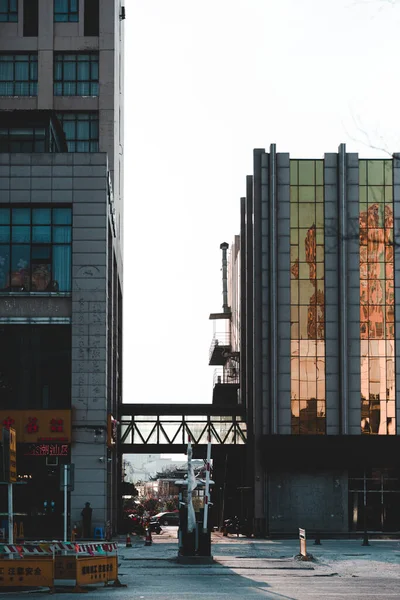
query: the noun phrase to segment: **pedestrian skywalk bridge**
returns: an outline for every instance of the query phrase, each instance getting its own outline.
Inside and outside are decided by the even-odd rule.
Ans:
[[[194,445],[206,445],[209,437],[213,445],[245,445],[247,438],[247,427],[243,415],[243,410],[241,406],[227,407],[220,407],[210,404],[142,405],[135,404],[123,404],[121,410],[122,416],[120,420],[120,439],[121,449],[123,453],[149,452],[151,446],[155,452],[162,452],[166,447],[178,452],[178,446],[187,447],[189,440]]]

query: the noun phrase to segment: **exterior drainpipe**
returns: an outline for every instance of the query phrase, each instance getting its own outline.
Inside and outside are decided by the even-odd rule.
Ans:
[[[228,243],[225,242],[220,245],[220,249],[222,250],[222,272],[223,294],[223,312],[228,314],[229,310],[228,301],[227,277],[227,251],[229,247]]]

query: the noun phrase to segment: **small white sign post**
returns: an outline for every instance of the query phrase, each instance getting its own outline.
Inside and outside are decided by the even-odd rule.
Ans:
[[[67,536],[67,532],[68,510],[68,466],[69,465],[65,464],[63,465],[64,471],[64,525],[64,542],[68,542]]]

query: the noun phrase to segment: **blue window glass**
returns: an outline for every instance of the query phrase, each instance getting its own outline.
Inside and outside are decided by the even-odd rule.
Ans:
[[[53,241],[56,243],[70,243],[71,241],[71,227],[69,226],[56,226],[58,227],[53,227]]]
[[[5,245],[0,245],[0,290],[4,290],[8,288],[9,284],[10,268],[10,248],[9,244]]]
[[[33,226],[32,231],[32,242],[35,243],[50,243],[51,241],[51,227],[49,226]]]
[[[0,243],[10,242],[10,230],[9,226],[0,226]]]
[[[34,245],[32,248],[32,259],[41,259],[46,261],[51,259],[51,246],[49,245]]]
[[[51,210],[46,208],[39,208],[37,209],[33,209],[32,212],[32,222],[34,225],[45,224],[51,224]],[[65,209],[68,210],[70,209]]]
[[[0,208],[0,224],[2,225],[11,223],[10,222],[10,211],[8,208],[4,209],[5,208]]]
[[[63,225],[65,224],[67,225],[72,223],[72,213],[71,209],[67,208],[56,208],[58,209],[53,209],[53,224],[59,225]]]
[[[0,0],[0,22],[18,22],[18,13],[17,0]]]
[[[20,224],[30,224],[31,212],[29,208],[21,208],[15,209],[16,208],[12,209],[12,221],[13,225]]]
[[[12,229],[12,242],[23,243],[29,243],[30,241],[31,230],[29,226],[13,226]]]
[[[21,245],[13,244],[11,250],[11,270],[9,280],[9,285],[11,290],[20,291],[24,291],[30,288],[30,245]]]
[[[57,283],[59,292],[71,291],[71,255],[70,246],[63,245],[57,246],[56,244],[53,248],[53,267],[54,279]]]
[[[79,19],[79,15],[78,0],[54,0],[54,22],[77,22]]]
[[[38,70],[37,65],[38,57],[36,53],[25,54],[3,53],[0,56],[0,96],[36,96],[37,92]]]
[[[46,293],[55,292],[71,292],[71,234],[72,213],[71,208],[63,207],[52,209],[47,207],[25,208],[8,208],[0,207],[0,291],[13,293],[24,292]]]

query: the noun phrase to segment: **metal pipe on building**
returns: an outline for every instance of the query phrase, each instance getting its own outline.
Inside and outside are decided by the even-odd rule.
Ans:
[[[228,298],[227,274],[227,251],[229,247],[228,243],[225,242],[220,245],[220,249],[222,250],[222,272],[223,294],[223,313],[229,313]]]

